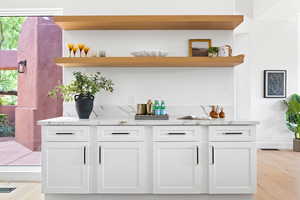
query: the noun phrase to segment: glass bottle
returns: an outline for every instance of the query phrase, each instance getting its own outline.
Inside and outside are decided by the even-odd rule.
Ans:
[[[156,115],[160,115],[160,105],[158,100],[155,100],[154,107],[154,114]]]
[[[162,99],[160,109],[160,114],[162,115],[166,115],[166,106],[164,101]]]

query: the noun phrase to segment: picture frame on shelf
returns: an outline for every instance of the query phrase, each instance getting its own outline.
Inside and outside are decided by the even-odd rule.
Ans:
[[[286,98],[286,94],[287,76],[287,70],[264,70],[264,98]]]
[[[211,39],[190,39],[189,42],[189,56],[192,57],[207,57],[208,55],[208,47],[209,49],[212,45],[212,43]]]

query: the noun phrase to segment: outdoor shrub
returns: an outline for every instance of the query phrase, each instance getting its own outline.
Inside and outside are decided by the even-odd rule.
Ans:
[[[15,130],[14,126],[10,125],[8,121],[8,116],[4,114],[0,114],[0,137],[13,137],[16,135],[14,134]]]

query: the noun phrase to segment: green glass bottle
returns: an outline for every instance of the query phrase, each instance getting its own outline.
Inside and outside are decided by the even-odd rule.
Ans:
[[[154,114],[156,115],[160,115],[160,109],[161,111],[160,107],[160,104],[158,100],[155,100],[154,107]]]
[[[164,101],[162,99],[160,109],[160,115],[166,115],[166,106]]]

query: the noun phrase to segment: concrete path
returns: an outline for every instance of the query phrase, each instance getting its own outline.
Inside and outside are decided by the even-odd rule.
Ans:
[[[0,165],[40,165],[41,163],[41,153],[39,152],[33,152],[22,145],[18,143],[12,139],[8,138],[1,138],[0,143]]]

